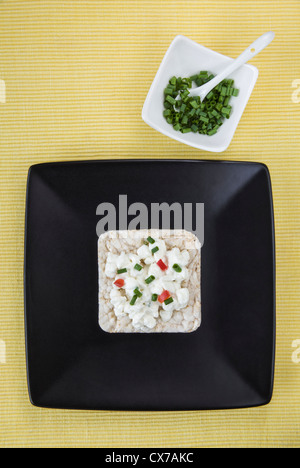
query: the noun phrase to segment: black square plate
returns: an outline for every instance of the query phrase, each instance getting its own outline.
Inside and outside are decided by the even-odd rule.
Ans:
[[[35,406],[56,408],[118,410],[188,410],[248,407],[267,404],[272,396],[275,346],[275,270],[273,210],[269,171],[264,164],[243,162],[218,162],[191,160],[104,160],[97,161],[50,163],[31,166],[29,171],[27,193],[25,251],[25,324],[28,380],[30,400]],[[154,202],[204,203],[205,242],[202,248],[202,324],[194,333],[110,334],[102,331],[98,324],[97,214],[97,206],[103,202],[110,202],[117,206],[119,194],[128,194],[128,204],[141,201],[147,206]]]

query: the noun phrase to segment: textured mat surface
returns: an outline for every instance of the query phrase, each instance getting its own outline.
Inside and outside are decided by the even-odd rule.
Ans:
[[[298,0],[255,0],[239,2],[218,0],[129,1],[22,1],[2,0],[0,4],[0,132],[0,282],[0,447],[59,447],[150,447],[296,447],[300,445],[300,353],[300,349],[299,256],[300,82],[299,48],[300,38],[300,5]],[[30,165],[41,162],[109,158],[142,158],[196,158],[256,161],[267,164],[272,178],[276,229],[277,285],[277,343],[274,392],[272,402],[265,407],[230,411],[157,413],[60,411],[35,408],[29,402],[27,391],[23,307],[23,266],[24,212],[27,171]],[[150,128],[141,120],[141,109],[148,90],[163,56],[175,35],[182,34],[223,54],[235,57],[255,39],[269,29],[277,33],[273,43],[251,62],[259,68],[258,81],[230,146],[226,152],[217,155],[196,150],[169,139]]]

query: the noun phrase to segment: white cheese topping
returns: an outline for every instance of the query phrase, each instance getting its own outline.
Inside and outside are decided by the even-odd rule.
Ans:
[[[128,316],[136,329],[153,329],[159,316],[165,322],[171,319],[174,311],[185,308],[189,301],[189,290],[182,286],[183,282],[189,279],[189,272],[187,266],[190,259],[189,252],[175,247],[168,250],[163,239],[157,239],[154,243],[144,244],[138,248],[136,254],[122,252],[120,255],[108,253],[105,268],[105,273],[107,277],[112,279],[112,288],[110,292],[110,298],[117,317]],[[158,299],[164,291],[168,291],[171,299],[161,303]],[[167,267],[165,270],[161,269],[158,263],[161,259]],[[115,281],[119,279],[124,281],[121,287],[115,285]],[[180,270],[176,271],[172,265],[178,265]],[[153,301],[153,294],[157,294],[158,298]],[[143,267],[139,270],[135,268],[137,264]],[[117,271],[123,269],[127,269],[123,274]],[[137,288],[141,296],[135,294]],[[158,246],[158,251],[151,252]],[[148,283],[149,276],[153,280]]]

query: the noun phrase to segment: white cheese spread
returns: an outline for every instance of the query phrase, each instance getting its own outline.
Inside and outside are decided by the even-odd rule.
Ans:
[[[159,316],[163,322],[169,321],[175,311],[185,308],[189,301],[189,290],[184,285],[189,278],[188,264],[190,259],[189,251],[174,247],[168,249],[163,239],[152,240],[138,248],[136,254],[123,252],[119,255],[108,252],[105,268],[105,275],[112,280],[112,288],[110,292],[110,299],[117,317],[129,316],[135,329],[147,328],[152,330],[155,326]]]

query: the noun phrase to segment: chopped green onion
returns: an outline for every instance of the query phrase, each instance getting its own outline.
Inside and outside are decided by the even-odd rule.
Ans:
[[[166,87],[164,91],[164,94],[167,95],[172,95],[174,91],[175,90],[170,87]]]
[[[181,272],[182,270],[182,269],[178,264],[174,264],[172,268],[177,272]]]
[[[156,253],[159,249],[159,247],[155,246],[157,247],[155,247],[151,250],[152,254]]]
[[[156,278],[152,275],[149,276],[149,277],[145,279],[145,281],[148,285],[149,284]]]
[[[175,105],[176,103],[176,101],[172,96],[168,95],[166,97],[166,101],[170,103],[171,105]]]
[[[223,107],[221,110],[222,113],[229,114],[231,112],[231,108],[229,107]]]
[[[130,305],[134,305],[136,301],[138,296],[136,295],[134,295],[131,300],[130,303]]]
[[[190,132],[208,135],[210,136],[216,133],[225,120],[231,117],[232,107],[229,101],[234,97],[238,96],[239,90],[234,87],[234,80],[230,79],[225,79],[209,92],[206,97],[201,103],[200,96],[190,96],[189,91],[193,82],[198,86],[208,82],[215,76],[207,71],[201,71],[187,78],[173,76],[164,90],[164,106],[163,115],[167,122],[173,127],[175,131],[179,131],[184,134]]]
[[[139,290],[139,288],[137,288],[133,291],[136,296],[141,297],[142,297],[142,294]]]
[[[154,302],[158,299],[158,294],[152,294],[151,300]]]
[[[173,298],[171,297],[170,297],[163,302],[167,305],[173,302]]]
[[[120,274],[125,273],[128,271],[126,270],[128,269],[125,268],[117,270],[117,274]]]
[[[134,269],[139,270],[137,271],[141,271],[143,267],[141,265],[137,264],[135,264]]]
[[[191,101],[190,104],[193,108],[197,109],[199,106],[199,104],[194,100],[195,101]]]
[[[171,115],[171,110],[169,109],[165,109],[163,112],[163,114],[165,118]]]
[[[199,120],[204,121],[202,122],[208,123],[209,122],[209,118],[205,117],[201,115]]]
[[[188,116],[186,115],[184,115],[181,121],[182,124],[187,124],[188,122]]]
[[[147,239],[148,242],[152,244],[156,243],[155,242],[155,240],[153,238],[149,236]]]

